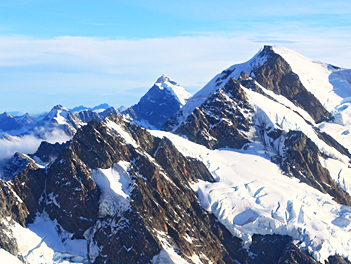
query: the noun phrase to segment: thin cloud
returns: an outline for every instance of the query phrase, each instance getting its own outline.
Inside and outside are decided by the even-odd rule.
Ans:
[[[34,135],[25,135],[21,137],[14,137],[10,140],[0,139],[0,164],[5,162],[6,160],[10,158],[17,152],[25,154],[31,154],[35,153],[42,141],[47,141],[50,143],[54,143],[58,142],[61,143],[71,139],[63,131],[59,130],[55,130],[46,134],[42,140]]]
[[[296,40],[282,39],[276,38],[272,36],[259,36],[249,39],[253,42],[257,43],[274,44],[296,44],[297,42]]]
[[[2,95],[0,101],[1,111],[20,111],[33,113],[50,109],[53,105],[60,104],[71,108],[81,104],[93,106],[105,102],[116,107],[123,105],[127,106],[137,103],[140,97],[134,88],[147,91],[161,74],[166,73],[184,87],[188,87],[193,91],[201,89],[203,85],[224,69],[236,63],[240,63],[248,60],[265,44],[277,44],[286,46],[306,56],[347,68],[351,68],[350,44],[351,36],[347,34],[348,28],[343,28],[338,31],[325,29],[312,31],[297,24],[283,25],[251,25],[258,28],[253,32],[210,33],[168,38],[136,39],[115,39],[65,36],[48,39],[39,39],[23,36],[0,36],[0,88]],[[265,34],[268,27],[271,34]]]

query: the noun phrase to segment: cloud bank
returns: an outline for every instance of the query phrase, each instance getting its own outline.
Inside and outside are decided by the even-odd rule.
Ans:
[[[61,130],[55,130],[46,134],[42,140],[34,135],[25,135],[21,137],[13,136],[15,137],[10,137],[10,140],[4,139],[0,139],[0,166],[10,158],[17,152],[25,154],[34,154],[40,145],[41,141],[47,141],[50,143],[54,143],[58,142],[61,143],[71,139]]]
[[[59,37],[48,39],[37,39],[25,36],[0,36],[0,87],[2,95],[0,101],[0,112],[16,110],[33,113],[49,109],[54,105],[61,104],[67,107],[73,107],[79,105],[93,106],[105,102],[117,107],[121,105],[129,106],[137,102],[142,95],[149,89],[159,76],[165,73],[193,93],[200,89],[217,73],[234,64],[247,61],[265,44],[283,45],[309,57],[340,66],[351,68],[351,53],[349,28],[342,28],[338,30],[331,30],[325,29],[314,33],[298,24],[273,26],[269,24],[254,23],[250,26],[256,31],[229,33],[188,32],[189,36],[146,39],[111,39],[84,37]]]

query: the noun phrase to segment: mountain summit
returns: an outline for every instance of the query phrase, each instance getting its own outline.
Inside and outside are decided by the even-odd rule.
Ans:
[[[148,128],[153,128],[160,129],[163,124],[176,112],[184,105],[191,96],[191,94],[164,73],[140,100],[138,104],[134,105],[123,112],[123,114],[127,120],[132,120],[138,124]]]

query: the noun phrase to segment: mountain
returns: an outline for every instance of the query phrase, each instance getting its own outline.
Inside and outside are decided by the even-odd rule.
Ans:
[[[30,132],[32,131],[39,136],[44,136],[45,133],[51,132],[56,129],[64,131],[68,136],[73,136],[78,128],[84,123],[70,111],[66,108],[60,105],[57,105],[51,109],[51,111],[47,114],[40,120],[36,123],[35,127],[30,130]]]
[[[302,259],[309,263],[315,263],[312,257],[292,244],[291,237],[284,235],[252,235],[253,242],[249,249],[245,248],[241,239],[232,235],[228,229],[218,221],[214,215],[206,212],[201,206],[194,190],[194,183],[216,183],[204,164],[196,159],[183,156],[169,139],[152,136],[147,130],[125,122],[117,115],[111,115],[101,122],[94,120],[87,125],[79,129],[71,141],[59,153],[56,159],[45,169],[26,156],[17,154],[13,164],[20,164],[21,169],[10,182],[0,181],[6,194],[1,194],[0,199],[3,211],[2,240],[1,246],[21,260],[25,259],[31,263],[121,263],[174,263],[246,263],[283,263],[292,259]]]
[[[6,112],[4,112],[4,113],[0,115],[0,130],[4,131],[19,130],[26,126],[28,126],[34,120],[34,116],[28,114],[28,113],[21,116],[13,116],[10,114]]]
[[[153,128],[160,129],[163,124],[176,112],[184,105],[191,96],[191,94],[178,84],[166,75],[165,74],[158,78],[156,82],[140,100],[137,104],[122,112],[123,115],[126,120],[132,120],[136,123],[147,128]]]
[[[103,111],[111,107],[111,106],[106,103],[102,103],[104,104],[101,104],[92,108],[83,106],[83,105],[69,109],[72,113],[76,113],[86,110],[90,110],[94,111],[98,113]]]
[[[1,189],[0,198],[0,255],[2,260],[23,263],[265,263],[312,263],[341,264],[350,263],[351,223],[351,176],[349,128],[348,99],[351,88],[350,71],[309,59],[282,47],[265,46],[248,62],[235,65],[217,75],[164,124],[163,130],[148,130],[127,121],[113,113],[79,126],[70,140],[60,144],[42,142],[34,154],[17,153],[7,162],[0,180]],[[56,107],[48,119],[60,124],[69,124],[70,113],[62,107]],[[160,86],[169,80],[165,77],[158,82]],[[86,121],[92,117],[85,111]]]
[[[349,133],[349,97],[351,90],[351,71],[306,58],[283,47],[266,46],[246,63],[234,65],[217,75],[163,126],[163,130],[171,131],[194,142],[205,146],[209,149],[238,148],[237,152],[254,156],[255,161],[251,160],[252,164],[258,163],[258,157],[262,157],[279,166],[281,173],[332,197],[338,203],[346,206],[349,213],[351,188],[350,181],[350,151],[351,147]],[[268,178],[259,175],[271,165],[266,164],[254,173],[252,179],[248,168],[241,168],[234,182],[224,171],[224,176],[220,176],[221,166],[214,169],[219,182],[223,182],[222,191],[234,184],[239,189],[240,181],[250,193],[247,197],[239,191],[235,191],[239,197],[249,200],[250,196],[257,200],[251,205],[245,204],[246,210],[228,213],[222,211],[239,206],[233,199],[232,195],[214,194],[218,185],[200,184],[197,191],[204,208],[218,217],[220,221],[241,236],[251,232],[245,226],[262,234],[267,233],[267,225],[275,224],[274,233],[289,234],[298,241],[306,231],[312,236],[314,230],[308,227],[307,218],[311,221],[317,221],[310,213],[306,216],[307,207],[293,206],[297,202],[294,197],[288,198],[279,191],[278,198],[266,187],[276,185]],[[330,217],[332,221],[317,230],[331,227],[333,231],[316,236],[319,242],[310,238],[302,243],[312,246],[313,253],[318,260],[324,260],[328,249],[348,257],[347,248],[340,249],[340,241],[335,241],[335,246],[330,246],[330,242],[324,243],[325,239],[335,231],[333,227],[338,226],[340,231],[348,225],[339,224],[339,220],[349,217],[342,213]],[[195,151],[193,146],[187,156],[197,157],[208,163],[212,162]],[[235,168],[226,157],[222,157],[225,167]],[[243,162],[242,158],[231,155],[236,162]],[[264,203],[259,197],[262,190],[266,198]],[[271,215],[266,216],[265,211],[271,206]],[[245,179],[239,181],[241,173],[245,174]],[[296,226],[291,230],[291,219]],[[299,224],[304,224],[305,228],[299,229]]]
[[[110,107],[98,113],[90,109],[81,111],[76,113],[73,113],[68,109],[60,105],[57,105],[51,109],[49,113],[44,114],[36,118],[32,117],[29,122],[23,122],[32,116],[27,114],[21,117],[13,117],[7,114],[2,115],[9,119],[10,117],[11,122],[18,121],[22,122],[16,130],[7,131],[0,133],[0,163],[0,164],[4,163],[1,160],[9,158],[17,152],[20,152],[33,154],[41,144],[41,141],[46,141],[52,143],[62,143],[70,139],[76,133],[77,129],[85,125],[93,119],[100,121],[102,120],[111,113],[120,114],[120,113],[115,107]],[[51,154],[42,160],[45,164],[50,161]],[[3,126],[7,125],[8,121],[4,121]]]

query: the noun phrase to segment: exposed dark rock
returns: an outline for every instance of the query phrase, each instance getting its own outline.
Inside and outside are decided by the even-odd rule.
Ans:
[[[233,238],[225,228],[215,220],[214,216],[207,214],[198,202],[195,194],[189,186],[189,181],[196,181],[200,179],[213,181],[212,177],[204,165],[198,161],[183,157],[168,139],[158,139],[153,137],[145,130],[133,125],[124,123],[118,116],[109,116],[107,120],[101,123],[94,121],[78,130],[69,147],[64,149],[48,171],[45,209],[51,218],[56,220],[66,230],[75,234],[75,238],[81,238],[86,231],[91,227],[91,243],[96,243],[101,250],[94,263],[114,262],[123,263],[150,263],[151,259],[160,252],[162,246],[159,239],[163,236],[186,260],[196,253],[206,264],[206,258],[215,263],[233,263],[237,259],[241,260],[245,259],[245,252],[242,248],[241,239]],[[120,161],[131,162],[132,166],[129,172],[130,176],[135,182],[131,196],[130,209],[112,216],[103,216],[97,219],[98,213],[99,190],[90,179],[91,172],[87,169],[108,168]],[[135,141],[141,144],[137,150],[131,145],[125,144],[124,140],[114,133],[103,124],[109,121],[117,122],[126,132],[131,134]]]
[[[264,92],[264,91],[258,84],[254,79],[247,77],[248,78],[241,77],[243,76],[247,76],[246,73],[242,72],[244,75],[242,74],[239,79],[240,83],[245,87],[253,91],[263,95],[271,100],[275,102],[279,102],[271,96]]]
[[[272,235],[264,235],[266,236],[258,235],[252,235],[252,243],[250,247],[250,253],[246,263],[251,264],[266,264],[277,263],[283,253],[285,248],[291,241],[291,237],[287,236],[283,236],[274,234]]]
[[[320,164],[318,157],[322,155],[318,148],[306,135],[299,131],[289,131],[285,136],[284,146],[285,146],[283,157],[282,165],[281,167],[288,173],[290,173],[301,181],[321,191],[321,192],[330,194],[338,203],[350,206],[351,204],[351,198],[349,194],[341,189],[330,176],[329,171]]]
[[[306,252],[299,249],[298,247],[291,243],[290,243],[288,244],[287,244],[282,255],[278,261],[275,263],[280,264],[320,264],[320,262],[314,259]]]
[[[99,115],[101,118],[101,120],[107,117],[108,115],[113,114],[119,115],[121,114],[119,110],[114,107],[110,107],[108,108],[102,112],[99,113]],[[100,119],[95,119],[98,120]]]
[[[69,145],[70,142],[60,143],[62,144],[58,143],[52,144],[46,141],[42,141],[37,151],[32,155],[30,156],[40,158],[40,160],[46,163],[51,161],[57,158],[57,157],[62,150]]]
[[[250,75],[259,83],[266,88],[284,96],[295,104],[308,112],[311,117],[318,123],[327,120],[331,117],[330,113],[325,109],[315,96],[304,87],[299,78],[292,70],[289,64],[278,54],[274,53],[273,48],[266,45],[260,55],[262,57],[268,57],[267,61],[261,66],[251,71]]]
[[[38,167],[34,161],[33,159],[26,155],[16,152],[14,155],[7,163],[4,167],[2,173],[2,178],[6,180],[10,180],[20,172],[27,166],[28,166],[34,169]]]
[[[5,182],[1,180],[0,181],[0,186],[1,190],[0,195],[0,208],[1,216],[2,218],[9,217],[13,220],[22,225],[23,226],[25,226],[27,217],[29,213],[27,207],[26,209],[26,205],[19,200],[18,197],[12,188],[12,186],[11,182]]]
[[[18,256],[19,252],[18,245],[16,240],[13,236],[13,233],[7,222],[1,221],[0,224],[0,248],[1,248],[15,256]],[[2,210],[1,213],[3,212]]]
[[[121,114],[129,116],[132,120],[141,121],[145,121],[155,128],[160,129],[165,122],[182,107],[182,105],[173,93],[169,89],[161,87],[163,83],[168,82],[174,85],[179,86],[180,89],[183,89],[177,83],[173,81],[167,76],[163,74],[156,82],[140,100],[140,101],[126,110]]]
[[[20,254],[17,242],[13,235],[11,227],[14,221],[18,223],[23,226],[25,226],[29,212],[26,206],[19,198],[13,189],[11,182],[6,182],[0,179],[0,247],[13,255],[17,257],[21,260],[23,260],[23,256]]]
[[[79,112],[75,114],[82,122],[87,123],[91,121],[92,119],[96,119],[96,120],[100,121],[102,120],[101,116],[97,113],[89,109],[88,110],[84,110]]]
[[[67,231],[73,233],[75,238],[82,239],[85,231],[95,223],[97,219],[98,207],[98,203],[100,196],[100,191],[91,178],[91,172],[87,166],[82,162],[77,154],[74,150],[74,146],[70,146],[62,151],[54,163],[50,167],[48,171],[46,184],[45,197],[42,205],[49,215],[52,220],[56,219],[59,224]]]
[[[135,120],[147,120],[150,124],[156,128],[161,128],[164,123],[176,112],[180,109],[180,104],[176,98],[166,89],[161,90],[156,84],[139,100],[138,104],[134,105],[123,112],[123,114],[127,114],[131,116]]]
[[[333,255],[335,256],[329,256],[328,259],[325,264],[350,264],[351,262],[344,258],[338,255]]]
[[[13,189],[16,193],[21,199],[24,203],[28,211],[28,215],[26,217],[26,224],[33,222],[37,212],[41,211],[39,207],[39,201],[44,190],[45,186],[46,175],[44,169],[39,168],[35,166],[26,166],[13,180]]]
[[[175,133],[186,136],[189,140],[205,146],[211,149],[221,148],[222,147],[241,148],[250,141],[245,136],[241,131],[248,132],[252,123],[245,117],[244,113],[254,112],[247,100],[246,94],[236,79],[231,79],[223,89],[219,89],[200,106],[194,110],[192,114],[188,116],[187,120],[179,126]]]
[[[344,155],[350,158],[351,160],[351,155],[349,151],[349,150],[339,143],[332,137],[328,134],[324,132],[321,132],[318,128],[314,128],[317,133],[318,138],[324,141],[325,143],[334,148],[339,152]]]

